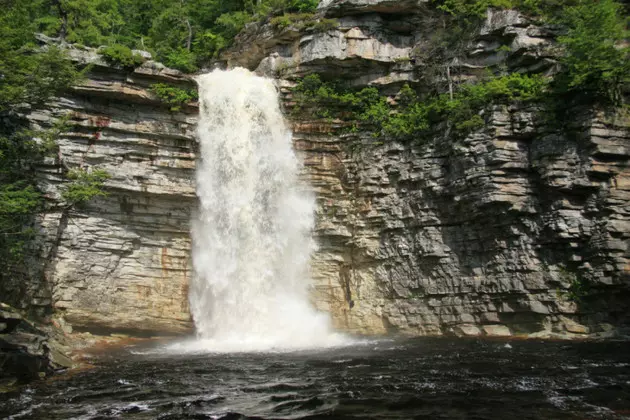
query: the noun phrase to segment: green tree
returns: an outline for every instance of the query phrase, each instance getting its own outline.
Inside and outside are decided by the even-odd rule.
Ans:
[[[57,36],[68,42],[95,46],[105,44],[114,39],[117,33],[121,31],[125,23],[119,11],[119,0],[48,0],[48,13],[37,20],[39,29],[50,35]]]
[[[70,170],[66,175],[66,179],[72,181],[65,185],[62,197],[65,202],[67,207],[72,207],[83,204],[96,197],[108,195],[104,190],[104,182],[111,177],[106,171],[100,170],[89,171],[84,169]]]
[[[43,106],[50,98],[71,86],[81,75],[61,50],[52,46],[42,47],[37,45],[34,35],[37,29],[38,19],[46,14],[50,5],[47,1],[2,0],[0,18],[0,117],[2,121],[0,128],[0,295],[5,296],[5,284],[12,284],[7,279],[24,271],[23,249],[35,233],[29,226],[34,213],[41,207],[43,200],[35,185],[34,166],[41,160],[45,151],[41,144],[35,140],[36,134],[29,130],[23,114],[34,108]]]
[[[559,22],[568,28],[566,35],[560,37],[559,42],[566,49],[561,61],[564,70],[557,78],[555,86],[561,92],[566,92],[613,104],[619,104],[622,100],[622,86],[630,81],[630,50],[625,41],[629,35],[626,26],[627,21],[622,12],[622,5],[613,0],[604,0],[596,1],[580,0],[577,5],[566,8]]]

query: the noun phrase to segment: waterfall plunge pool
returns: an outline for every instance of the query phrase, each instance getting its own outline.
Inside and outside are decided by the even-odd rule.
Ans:
[[[421,338],[367,341],[351,346],[318,350],[270,353],[174,354],[165,350],[165,346],[134,345],[99,357],[94,369],[31,384],[27,388],[0,396],[0,418],[17,419],[101,419],[122,418],[145,419],[475,419],[630,419],[630,341],[599,342],[494,341],[475,339]]]

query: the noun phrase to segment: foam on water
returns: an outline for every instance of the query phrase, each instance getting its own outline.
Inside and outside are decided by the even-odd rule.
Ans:
[[[309,263],[314,244],[311,235],[314,223],[314,197],[298,179],[301,164],[293,151],[291,136],[281,113],[277,91],[271,80],[259,77],[242,68],[228,71],[217,70],[198,77],[200,104],[200,119],[198,127],[200,158],[197,168],[197,194],[199,198],[199,210],[192,223],[194,277],[190,291],[190,304],[196,327],[198,340],[171,346],[172,350],[223,352],[314,348],[341,345],[350,341],[341,335],[332,333],[327,315],[317,312],[309,303],[308,290],[310,286]]]

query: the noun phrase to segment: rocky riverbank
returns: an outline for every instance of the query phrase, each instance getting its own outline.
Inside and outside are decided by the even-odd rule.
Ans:
[[[27,320],[20,312],[8,305],[0,302],[0,388],[4,388],[47,376],[73,367],[75,364],[69,356],[71,349],[70,345],[61,332],[50,325],[46,326]]]

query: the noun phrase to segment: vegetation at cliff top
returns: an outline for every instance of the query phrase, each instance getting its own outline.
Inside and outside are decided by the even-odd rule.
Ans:
[[[453,134],[464,135],[484,125],[484,121],[479,114],[488,104],[507,103],[517,101],[524,102],[542,99],[546,84],[544,77],[537,75],[525,75],[515,73],[500,77],[494,77],[480,83],[463,85],[452,97],[446,93],[421,100],[413,89],[406,84],[396,96],[396,105],[392,104],[373,87],[366,88],[356,91],[341,87],[337,84],[324,82],[316,75],[307,76],[299,82],[294,90],[295,110],[299,113],[307,112],[316,117],[325,118],[335,117],[351,121],[360,121],[377,130],[374,135],[384,135],[396,137],[405,137],[416,136],[430,130],[439,122],[447,121],[452,125]]]
[[[282,29],[292,27],[298,30],[303,30],[309,28],[311,28],[318,32],[324,32],[330,29],[333,29],[339,26],[338,20],[334,19],[329,19],[317,18],[315,14],[311,13],[288,13],[274,17],[270,20],[270,24],[275,27]]]
[[[627,9],[615,0],[432,0],[437,7],[453,17],[461,25],[468,26],[484,18],[488,8],[515,8],[562,28],[566,31],[558,40],[565,52],[561,60],[562,70],[554,82],[554,92],[558,93],[563,92],[618,105],[622,100],[622,87],[630,81],[630,49],[627,43],[629,37]]]
[[[140,54],[132,52],[130,48],[126,46],[118,44],[105,47],[99,52],[109,64],[131,69],[139,66],[144,62],[144,58]]]
[[[316,0],[99,0],[2,0],[2,5],[9,10],[19,8],[30,16],[29,30],[36,31],[74,43],[92,47],[106,46],[105,56],[124,67],[132,67],[138,64],[139,58],[133,56],[131,49],[147,50],[166,65],[187,72],[193,72],[227,46],[247,23],[286,13],[309,13],[314,11],[318,4]]]
[[[396,137],[415,137],[424,132],[434,129],[439,123],[447,122],[451,134],[462,136],[485,125],[480,112],[490,104],[551,100],[565,105],[574,101],[597,103],[604,105],[620,105],[623,101],[623,91],[630,81],[630,50],[625,43],[628,33],[621,5],[613,0],[604,0],[594,3],[588,0],[574,0],[543,3],[536,0],[522,1],[492,0],[439,0],[439,7],[449,14],[470,19],[480,19],[489,7],[512,7],[516,2],[540,13],[548,12],[545,18],[562,25],[566,30],[558,40],[564,51],[560,59],[560,69],[553,78],[518,73],[490,75],[476,83],[451,84],[448,92],[435,91],[420,97],[406,84],[399,93],[394,104],[372,87],[359,90],[346,88],[339,82],[324,82],[315,74],[299,80],[294,92],[295,112],[323,118],[337,118],[362,122],[375,129],[375,135],[386,135]],[[567,6],[560,17],[554,16],[555,8],[563,2]]]

